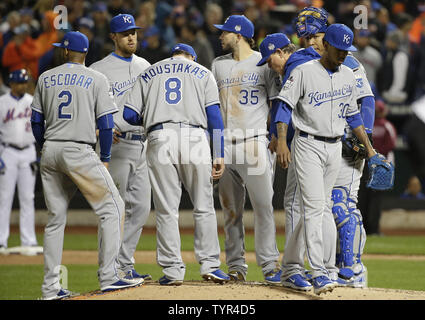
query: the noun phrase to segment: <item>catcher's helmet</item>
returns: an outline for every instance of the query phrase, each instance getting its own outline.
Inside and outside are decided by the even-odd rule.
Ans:
[[[29,78],[28,75],[27,71],[24,69],[21,69],[13,71],[9,74],[9,82],[22,83],[27,82]]]
[[[295,27],[298,37],[301,38],[313,35],[319,32],[325,32],[327,27],[328,14],[325,9],[321,8],[311,7],[307,7],[300,11],[298,15],[294,20]]]

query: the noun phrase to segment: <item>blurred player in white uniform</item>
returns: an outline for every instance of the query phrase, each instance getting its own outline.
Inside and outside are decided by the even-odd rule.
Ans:
[[[152,279],[150,275],[137,273],[134,267],[134,254],[142,232],[143,227],[149,217],[151,202],[151,191],[146,160],[146,138],[141,127],[128,124],[123,118],[123,107],[127,94],[136,81],[140,73],[151,65],[146,60],[133,54],[137,48],[137,27],[132,16],[128,14],[120,14],[111,19],[110,25],[111,36],[115,44],[115,51],[99,61],[94,63],[89,67],[100,72],[106,76],[113,90],[115,101],[120,111],[114,114],[114,142],[111,149],[111,160],[109,164],[109,171],[125,203],[126,211],[124,221],[123,237],[119,257],[120,269],[125,275],[146,280]]]
[[[0,253],[7,254],[10,219],[15,190],[17,186],[20,211],[19,221],[21,246],[18,250],[25,255],[35,255],[42,252],[42,247],[38,247],[35,231],[35,221],[34,191],[37,171],[35,142],[30,126],[32,96],[26,92],[28,79],[28,74],[24,68],[10,73],[9,78],[11,91],[0,97]]]
[[[217,223],[213,198],[213,179],[219,179],[224,172],[224,153],[222,139],[223,122],[220,111],[217,85],[211,72],[196,62],[196,52],[188,44],[176,44],[172,50],[173,56],[156,63],[143,72],[129,94],[124,111],[124,119],[135,126],[143,124],[148,135],[147,157],[156,215],[157,237],[157,262],[163,269],[164,276],[159,279],[160,285],[181,285],[184,279],[186,268],[181,256],[179,225],[179,206],[183,184],[189,195],[194,207],[194,245],[195,257],[200,265],[200,274],[205,279],[220,283],[226,282],[230,279],[220,268],[220,248],[218,238]],[[206,129],[214,142],[212,158]]]
[[[98,280],[102,291],[117,290],[142,284],[144,279],[134,279],[130,277],[120,278],[117,272],[117,260],[120,243],[120,223],[124,210],[124,203],[107,169],[110,158],[110,150],[112,142],[112,130],[114,123],[112,114],[118,111],[106,77],[100,73],[84,66],[89,44],[86,36],[79,32],[68,32],[60,42],[53,45],[61,48],[66,63],[45,72],[39,77],[33,100],[31,122],[33,133],[37,142],[42,148],[42,155],[40,165],[43,188],[48,214],[44,237],[44,280],[42,286],[43,299],[54,300],[69,297],[72,293],[60,284],[60,269],[68,205],[78,188],[99,218],[98,234],[99,258]],[[100,152],[100,160],[94,149],[96,138],[96,125],[99,130]]]
[[[217,81],[220,97],[221,108],[225,129],[225,149],[226,169],[219,183],[219,193],[220,201],[225,217],[225,231],[226,235],[225,248],[229,275],[236,281],[245,281],[247,273],[247,266],[244,255],[245,251],[243,216],[245,201],[246,187],[254,212],[255,247],[257,263],[261,267],[266,283],[279,283],[281,273],[279,261],[279,253],[276,243],[276,231],[272,205],[273,191],[273,170],[274,160],[268,148],[267,123],[271,100],[275,99],[280,88],[279,75],[265,66],[256,66],[261,56],[259,52],[252,50],[250,43],[254,34],[254,26],[245,16],[233,15],[228,17],[223,25],[214,25],[222,31],[220,38],[224,50],[231,50],[229,54],[218,57],[212,62],[212,71]]]

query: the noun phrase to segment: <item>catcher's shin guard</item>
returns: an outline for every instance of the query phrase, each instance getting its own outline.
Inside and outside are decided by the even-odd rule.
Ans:
[[[337,187],[332,192],[333,205],[332,210],[337,227],[338,236],[337,237],[337,243],[336,266],[340,269],[339,276],[345,279],[350,279],[355,275],[361,273],[364,268],[361,262],[361,252],[362,254],[365,239],[365,235],[360,212],[355,208],[350,208],[350,204],[355,202],[349,198],[347,189],[343,187]]]

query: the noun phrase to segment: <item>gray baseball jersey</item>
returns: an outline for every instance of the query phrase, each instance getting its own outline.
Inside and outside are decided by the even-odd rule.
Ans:
[[[220,94],[221,109],[225,128],[225,137],[248,138],[255,136],[267,134],[267,121],[269,110],[269,101],[277,97],[280,89],[280,79],[277,73],[268,68],[267,65],[258,66],[253,62],[258,62],[261,58],[261,54],[255,51],[250,57],[242,61],[237,61],[233,59],[232,54],[217,57],[212,64],[212,71],[217,83]]]
[[[126,100],[126,96],[137,80],[139,75],[151,64],[143,58],[133,54],[131,58],[126,58],[120,57],[113,53],[111,53],[103,59],[92,64],[89,67],[100,72],[106,76],[113,91],[114,99],[120,111],[114,114],[114,120],[115,128],[122,132],[136,132],[140,131],[141,127],[129,125],[123,118],[123,106]]]
[[[144,127],[148,129],[158,123],[171,122],[180,122],[200,126],[205,129],[208,127],[205,108],[215,104],[219,104],[219,100],[216,82],[211,72],[197,63],[183,58],[169,58],[159,62],[147,69],[141,74],[129,96],[125,105],[140,114],[143,113]]]
[[[70,63],[66,63],[45,72],[38,79],[37,85],[32,104],[32,108],[36,111],[44,115],[46,122],[46,129],[44,138],[47,140],[76,141],[92,144],[96,144],[96,120],[104,115],[117,112],[118,108],[114,102],[108,81],[104,75],[80,64]]]

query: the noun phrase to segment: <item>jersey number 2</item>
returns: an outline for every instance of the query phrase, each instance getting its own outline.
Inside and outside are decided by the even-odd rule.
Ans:
[[[61,91],[58,96],[59,99],[66,98],[66,101],[64,101],[59,105],[58,110],[58,118],[61,119],[72,119],[72,115],[67,113],[63,113],[62,110],[65,107],[69,106],[72,100],[72,95],[69,91],[65,90],[63,91]]]
[[[179,103],[182,97],[181,96],[181,80],[178,78],[169,78],[165,83],[165,89],[166,91],[165,96],[165,100],[166,100],[168,104],[170,104],[174,105]]]

